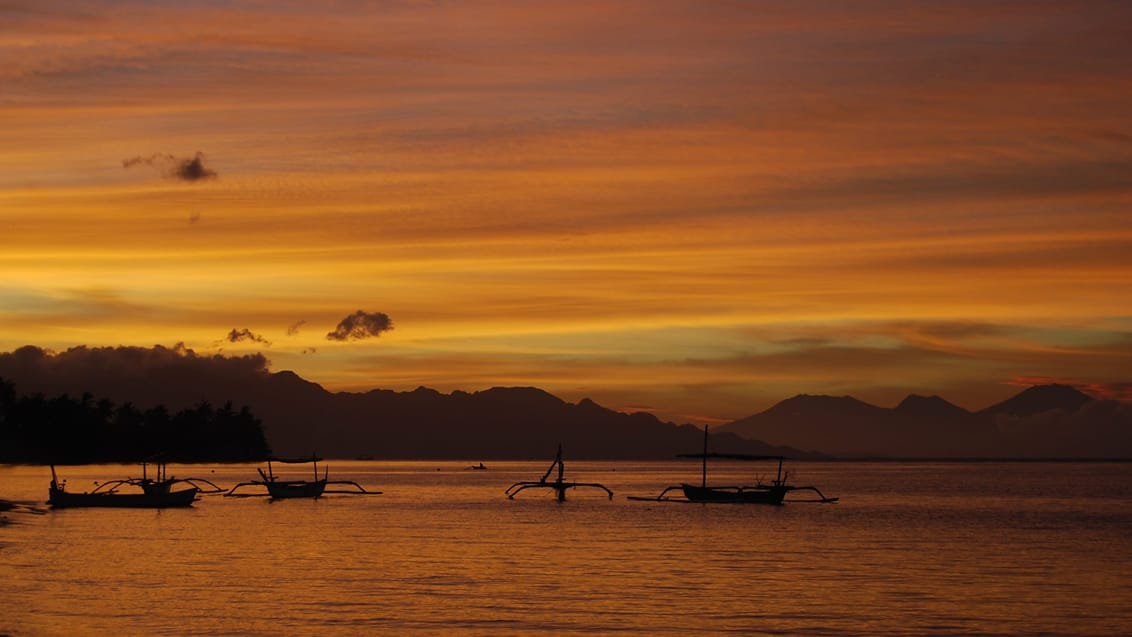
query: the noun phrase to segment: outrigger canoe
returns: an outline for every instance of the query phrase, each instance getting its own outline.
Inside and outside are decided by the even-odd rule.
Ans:
[[[49,488],[48,504],[54,509],[101,507],[132,508],[167,508],[191,506],[201,492],[215,493],[223,490],[203,478],[188,478],[180,479],[167,476],[165,463],[157,463],[157,478],[150,478],[143,463],[143,478],[128,478],[103,482],[90,492],[71,492],[66,490],[65,483],[59,481],[54,466],[51,466],[52,479]],[[186,488],[174,489],[177,484],[188,484]]]
[[[562,446],[559,442],[556,457],[542,477],[537,481],[523,481],[512,484],[505,492],[509,499],[513,499],[521,491],[531,488],[544,488],[553,490],[558,501],[562,502],[566,500],[566,491],[571,488],[586,487],[595,488],[603,490],[608,494],[609,499],[613,499],[613,492],[604,485],[597,483],[590,483],[568,482],[564,480],[564,463],[562,457]],[[547,480],[557,468],[557,478],[554,482]]]
[[[815,486],[795,486],[787,484],[787,473],[783,471],[784,456],[767,456],[740,454],[708,453],[708,429],[705,425],[703,452],[698,454],[678,454],[678,457],[702,459],[702,477],[700,485],[685,483],[667,487],[658,495],[653,497],[628,496],[629,500],[672,502],[756,504],[781,505],[786,501],[787,494],[796,491],[811,491],[817,494],[817,499],[791,499],[790,502],[807,502],[830,503],[837,502],[838,498],[825,496]],[[729,459],[750,461],[757,460],[777,460],[777,475],[769,484],[759,482],[754,485],[742,486],[708,486],[707,481],[707,458]],[[683,499],[670,497],[668,493],[676,491],[683,495]]]
[[[274,500],[304,498],[319,498],[325,493],[380,495],[381,491],[368,491],[356,482],[342,480],[328,481],[328,467],[324,467],[323,475],[319,476],[317,464],[323,459],[313,455],[311,457],[290,459],[280,458],[269,458],[267,462],[267,471],[257,467],[261,479],[240,483],[234,486],[224,495],[228,497],[260,497],[267,496]],[[309,462],[313,464],[313,480],[291,479],[287,480],[281,479],[274,473],[273,462],[288,464],[304,464]],[[258,493],[238,492],[245,487],[262,487],[264,491]],[[348,485],[354,489],[339,489],[327,490],[327,485]]]

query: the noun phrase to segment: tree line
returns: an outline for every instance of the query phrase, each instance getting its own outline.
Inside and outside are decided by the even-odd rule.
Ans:
[[[78,397],[65,394],[51,398],[40,394],[20,395],[12,382],[0,377],[0,462],[75,464],[110,462],[139,462],[150,458],[171,462],[232,462],[261,460],[271,455],[261,422],[246,406],[236,410],[230,401],[217,408],[206,401],[174,413],[161,404],[143,410],[128,402],[117,404],[105,398],[97,399],[88,392]]]

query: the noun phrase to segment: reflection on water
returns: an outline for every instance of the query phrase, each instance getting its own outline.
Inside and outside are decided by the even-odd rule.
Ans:
[[[0,632],[15,635],[206,634],[289,635],[426,634],[720,634],[1118,634],[1132,624],[1132,577],[1132,463],[797,463],[792,477],[843,499],[836,505],[797,504],[780,507],[632,502],[625,495],[651,495],[663,486],[697,477],[697,468],[683,462],[635,463],[573,461],[570,478],[603,483],[617,494],[611,502],[602,491],[571,491],[563,504],[550,492],[508,501],[506,486],[542,473],[545,462],[487,462],[488,471],[469,471],[465,462],[331,462],[332,474],[385,492],[379,497],[328,496],[318,500],[268,501],[209,497],[184,510],[67,510],[26,517],[0,529]],[[0,494],[10,499],[45,499],[49,472],[41,467],[0,467]],[[132,466],[67,467],[70,489],[89,490],[91,481],[124,476]],[[254,465],[192,467],[184,470],[227,486],[255,475]],[[721,462],[713,476],[750,482],[749,467]]]

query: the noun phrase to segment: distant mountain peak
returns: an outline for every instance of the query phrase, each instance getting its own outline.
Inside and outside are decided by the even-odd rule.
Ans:
[[[767,412],[795,412],[800,414],[831,413],[873,412],[883,409],[850,396],[839,396],[800,394],[784,400],[770,408]]]
[[[978,413],[989,414],[1006,414],[1018,416],[1029,416],[1040,413],[1057,410],[1068,412],[1074,412],[1085,404],[1095,400],[1072,386],[1061,384],[1046,384],[1033,386],[1006,400],[986,408]]]
[[[486,390],[476,392],[472,394],[479,399],[494,402],[513,404],[517,407],[530,408],[555,408],[567,404],[563,400],[544,390],[534,387],[493,387]]]
[[[897,405],[894,411],[899,414],[921,418],[946,418],[969,414],[970,412],[948,401],[937,395],[925,396],[914,394],[910,394]]]
[[[320,384],[304,379],[292,370],[284,370],[270,374],[278,382],[291,384],[304,387],[313,388],[324,389]]]

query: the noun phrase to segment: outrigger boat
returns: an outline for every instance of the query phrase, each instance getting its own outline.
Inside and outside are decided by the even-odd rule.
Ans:
[[[704,452],[697,454],[678,454],[677,457],[702,458],[702,477],[700,485],[684,483],[667,487],[656,497],[627,496],[629,500],[648,501],[707,503],[743,503],[781,505],[786,501],[786,494],[797,491],[811,491],[817,494],[817,499],[791,499],[790,502],[806,502],[829,503],[837,502],[838,498],[825,497],[815,486],[795,486],[787,484],[788,472],[783,471],[784,456],[770,456],[739,454],[708,453],[708,427],[704,427]],[[769,460],[778,462],[776,477],[768,485],[759,480],[754,486],[708,486],[707,481],[707,458],[753,461]],[[674,491],[681,493],[683,498],[667,496]]]
[[[128,478],[99,483],[93,491],[80,493],[66,491],[64,482],[58,480],[55,467],[51,465],[52,480],[50,484],[48,504],[54,508],[108,507],[129,508],[156,508],[189,507],[196,500],[199,493],[219,493],[224,490],[204,478],[177,478],[168,476],[165,463],[157,462],[155,478],[150,478],[147,471],[147,463],[142,462],[143,476],[139,478]],[[174,489],[174,485],[183,483],[190,486],[180,489]]]
[[[540,480],[517,482],[511,485],[505,492],[509,499],[513,499],[521,491],[531,488],[548,488],[556,491],[556,499],[561,502],[566,500],[566,490],[579,487],[590,487],[602,489],[607,492],[609,499],[613,499],[613,492],[602,484],[596,483],[588,483],[568,482],[564,481],[564,463],[562,459],[562,447],[559,443],[555,459]],[[552,482],[547,480],[557,466],[557,479]]]
[[[328,467],[325,467],[320,479],[317,464],[324,459],[313,455],[308,458],[287,459],[283,458],[268,458],[267,463],[267,473],[261,468],[256,468],[262,480],[242,482],[234,486],[226,493],[224,497],[260,497],[269,496],[272,500],[300,498],[318,498],[327,493],[378,495],[381,491],[368,491],[356,482],[340,480],[328,481]],[[275,475],[273,469],[273,462],[285,464],[304,464],[309,462],[313,464],[313,480],[284,480]],[[251,486],[264,487],[265,493],[236,493],[239,489]],[[338,489],[327,489],[328,485],[348,485],[355,488],[350,490]]]

